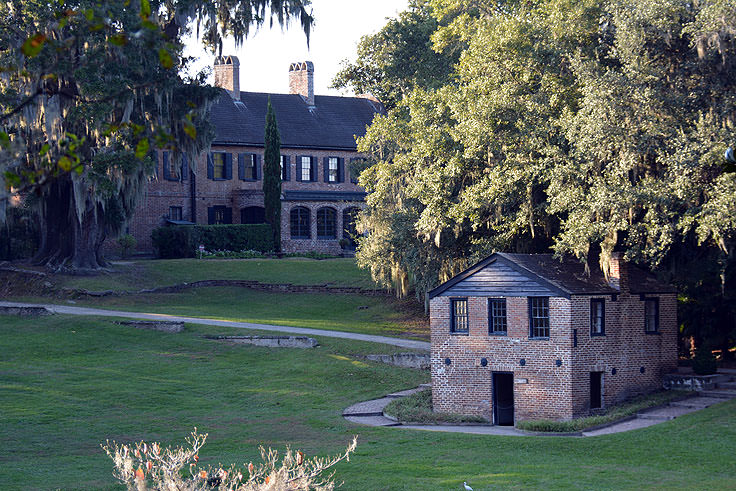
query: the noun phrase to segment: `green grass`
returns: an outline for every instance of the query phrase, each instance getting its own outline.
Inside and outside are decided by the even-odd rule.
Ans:
[[[384,413],[397,419],[402,422],[428,424],[453,423],[489,423],[486,419],[480,417],[449,413],[437,413],[432,410],[432,394],[430,389],[415,393],[409,396],[397,399],[392,402],[384,408]]]
[[[465,480],[477,491],[492,489],[723,489],[736,488],[736,400],[641,430],[592,438],[510,437],[453,434],[358,426],[345,422],[340,413],[347,405],[426,382],[429,376],[418,371],[360,361],[354,355],[398,351],[386,346],[322,338],[320,347],[308,350],[274,349],[231,345],[201,338],[206,334],[231,334],[237,330],[188,326],[182,334],[168,334],[120,326],[103,319],[56,316],[34,319],[0,317],[0,443],[0,487],[4,490],[27,489],[113,489],[112,466],[98,445],[106,439],[130,441],[147,438],[178,446],[194,426],[211,436],[200,455],[203,463],[240,463],[258,459],[258,444],[282,448],[288,443],[310,455],[339,453],[355,433],[359,435],[358,449],[349,462],[338,465],[336,478],[350,491],[460,489]]]
[[[76,299],[74,305],[107,309],[157,313],[266,324],[324,329],[369,334],[429,339],[429,323],[423,312],[421,305],[407,301],[400,301],[381,296],[377,297],[347,294],[305,294],[264,292],[238,287],[210,287],[188,290],[178,293],[164,293]],[[36,302],[48,302],[49,298],[37,297],[19,297],[14,300]],[[56,299],[55,303],[64,303]]]
[[[516,424],[517,428],[528,431],[547,432],[575,432],[610,423],[632,416],[643,410],[666,404],[674,400],[683,398],[687,393],[683,391],[662,391],[656,393],[640,396],[624,403],[610,407],[604,414],[580,418],[568,421],[534,420],[521,421]]]
[[[95,276],[80,276],[58,275],[53,278],[59,286],[97,291],[113,290],[128,291],[165,286],[201,280],[221,279],[250,280],[266,283],[291,283],[301,285],[316,285],[327,284],[339,286],[353,286],[371,289],[376,287],[367,271],[358,269],[353,258],[321,260],[302,258],[285,258],[283,259],[243,259],[221,260],[213,259],[203,260],[187,259],[165,260],[144,260],[116,263],[112,264],[110,272]]]

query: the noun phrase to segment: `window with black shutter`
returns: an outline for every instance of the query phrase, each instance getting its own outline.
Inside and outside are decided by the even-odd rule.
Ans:
[[[266,223],[265,216],[265,208],[257,206],[252,206],[241,209],[241,224],[261,224]]]
[[[282,181],[290,181],[290,157],[286,155],[281,155],[280,157],[281,177]]]
[[[228,207],[217,205],[219,206],[208,207],[208,224],[212,225],[225,224],[232,224],[232,209]]]
[[[169,211],[169,218],[170,220],[181,221],[182,219],[182,207],[180,206],[170,206]]]
[[[298,170],[299,180],[305,182],[313,181],[312,176],[313,176],[312,169],[312,158],[308,156],[299,156],[300,162],[299,168]]]
[[[211,178],[209,175],[209,168],[208,171],[208,178],[215,180],[222,180],[226,179],[226,154],[222,152],[213,152],[211,155],[212,169]]]

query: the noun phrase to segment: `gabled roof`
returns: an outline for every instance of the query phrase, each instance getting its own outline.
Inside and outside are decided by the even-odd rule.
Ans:
[[[329,96],[315,96],[315,106],[309,107],[299,94],[275,94],[252,92],[240,92],[240,101],[233,100],[224,90],[222,96],[210,109],[210,120],[215,127],[214,145],[236,145],[263,146],[266,111],[269,95],[278,121],[282,148],[295,148],[356,151],[355,137],[364,135],[375,114],[383,112],[382,106],[366,98]]]
[[[584,264],[578,260],[570,257],[566,257],[562,259],[556,258],[551,254],[528,254],[494,253],[428,293],[430,298],[437,296],[470,277],[497,261],[501,261],[515,270],[562,296],[579,295],[602,295],[617,294],[621,291],[610,286],[606,280],[601,270],[595,265],[591,265],[590,274],[586,274]],[[656,293],[676,293],[675,288],[658,281],[653,275],[629,263],[629,277],[630,291],[635,294]]]

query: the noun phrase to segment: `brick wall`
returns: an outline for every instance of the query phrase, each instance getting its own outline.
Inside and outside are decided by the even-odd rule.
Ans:
[[[590,414],[590,371],[603,371],[603,407],[635,395],[661,388],[662,375],[676,369],[676,299],[674,294],[658,295],[660,306],[659,334],[644,334],[644,303],[639,296],[619,295],[615,303],[609,294],[605,299],[605,336],[590,336],[590,296],[574,296],[570,299],[550,297],[550,339],[529,339],[528,297],[510,297],[506,298],[508,329],[506,336],[488,335],[488,297],[468,297],[469,335],[450,335],[450,297],[438,296],[430,301],[432,382],[433,400],[436,411],[480,415],[491,419],[492,372],[513,372],[515,381],[514,388],[515,420],[550,418],[563,420]],[[577,347],[573,347],[573,329],[577,329]],[[481,366],[481,358],[487,358],[487,366]]]
[[[356,206],[362,208],[363,202],[282,202],[282,247],[285,252],[299,252],[316,251],[336,254],[341,252],[338,240],[343,237],[343,210]],[[208,208],[214,206],[224,206],[232,209],[232,220],[235,225],[241,222],[241,209],[250,206],[263,206],[262,178],[256,181],[241,181],[238,175],[238,153],[256,153],[262,168],[263,162],[263,149],[259,147],[212,145],[212,152],[228,152],[233,155],[232,178],[228,180],[213,180],[207,178],[207,164],[206,155],[199,156],[196,161],[196,224],[208,224]],[[349,160],[358,156],[357,152],[291,149],[283,148],[281,154],[289,157],[290,181],[282,181],[282,191],[362,192],[362,188],[350,182]],[[149,182],[147,194],[142,198],[129,226],[130,233],[138,240],[137,252],[152,252],[151,233],[154,228],[164,225],[168,216],[170,206],[181,206],[183,220],[191,220],[191,173],[188,180],[164,180],[162,151],[158,153],[157,178]],[[296,206],[305,206],[311,210],[312,236],[311,240],[291,240],[289,225],[289,211]],[[333,240],[316,239],[316,210],[326,206],[335,209],[337,213],[337,237]],[[324,183],[323,157],[339,157],[344,159],[345,169],[343,183]],[[317,180],[313,182],[296,182],[296,164],[298,156],[311,156],[317,158]]]

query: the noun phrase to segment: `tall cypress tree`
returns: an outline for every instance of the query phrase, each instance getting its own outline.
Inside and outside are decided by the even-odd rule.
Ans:
[[[267,111],[265,129],[264,167],[263,174],[263,184],[265,215],[266,221],[271,225],[276,253],[281,251],[280,231],[281,215],[281,181],[280,148],[281,141],[275,113],[269,96]]]

